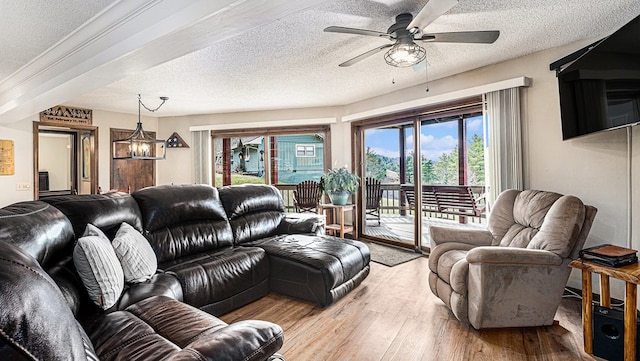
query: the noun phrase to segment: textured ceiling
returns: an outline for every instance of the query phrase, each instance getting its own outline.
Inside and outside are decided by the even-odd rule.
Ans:
[[[215,113],[343,105],[425,82],[424,66],[402,69],[390,67],[383,61],[383,51],[350,67],[340,68],[339,64],[359,54],[390,42],[382,38],[322,32],[325,27],[333,25],[384,31],[393,23],[396,15],[403,12],[419,13],[426,0],[379,0],[296,1],[297,8],[283,6],[265,14],[260,0],[235,1],[247,7],[241,16],[229,18],[229,13],[211,13],[206,24],[207,31],[218,35],[192,52],[153,66],[135,64],[135,58],[126,64],[134,70],[81,93],[66,89],[63,97],[55,98],[59,102],[87,108],[137,113],[136,94],[141,93],[144,101],[154,105],[153,98],[163,95],[171,98],[156,116]],[[432,32],[483,30],[499,30],[502,34],[494,44],[426,44],[429,79],[436,79],[583,39],[598,38],[609,34],[640,14],[640,0],[534,0],[524,1],[502,0],[460,0],[456,6],[432,23],[426,30]],[[3,34],[0,44],[0,79],[5,78],[109,4],[109,1],[58,0],[45,2],[48,8],[36,10],[42,1],[3,0],[0,4],[0,30]],[[170,50],[173,43],[160,39],[148,45],[159,52]],[[178,37],[180,43],[195,42],[200,33],[195,31]],[[262,18],[264,22],[255,21],[244,24],[245,18]],[[64,19],[60,24],[53,19]],[[11,49],[11,56],[4,49]]]
[[[0,62],[0,79],[4,79],[51,47],[85,22],[113,2],[113,0],[94,0],[90,1],[82,0],[47,1],[1,0],[0,5]]]

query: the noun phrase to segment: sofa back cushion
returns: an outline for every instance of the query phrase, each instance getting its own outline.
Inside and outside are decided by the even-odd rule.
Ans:
[[[75,239],[73,228],[67,217],[59,210],[51,205],[41,201],[28,201],[13,204],[0,209],[0,241],[4,241],[15,245],[37,260],[40,265],[53,279],[58,285],[72,312],[77,315],[80,311],[81,305],[84,301],[88,301],[86,292],[79,277],[76,272],[72,259]]]
[[[42,200],[61,210],[67,217],[70,220],[77,238],[81,238],[88,223],[97,227],[105,233],[109,239],[113,239],[118,230],[123,222],[126,222],[138,230],[142,230],[141,218],[140,211],[136,202],[129,194],[120,192],[112,192],[103,194],[71,195],[48,197]]]
[[[16,245],[36,259],[46,269],[72,253],[74,244],[74,238],[72,225],[62,212],[49,204],[39,201],[28,201],[13,204],[0,209],[0,239]]]
[[[233,234],[216,188],[206,185],[162,185],[138,190],[132,194],[139,206],[142,216],[143,233],[150,243],[156,254],[159,263],[208,250],[231,246],[233,242]]]
[[[248,184],[244,185],[225,186],[219,189],[221,199],[225,210],[233,231],[235,243],[240,244],[253,241],[277,234],[277,229],[285,215],[285,209],[284,202],[277,188],[269,185]]]
[[[585,205],[576,197],[546,191],[530,190],[521,191],[515,190],[508,190],[500,194],[494,205],[488,221],[488,227],[494,237],[494,245],[513,247],[549,250],[564,258],[571,253],[581,231],[585,218]]]
[[[0,360],[80,360],[97,359],[93,347],[67,305],[61,292],[54,282],[42,269],[35,259],[15,245],[0,240],[0,283],[2,287],[0,294],[0,351]]]

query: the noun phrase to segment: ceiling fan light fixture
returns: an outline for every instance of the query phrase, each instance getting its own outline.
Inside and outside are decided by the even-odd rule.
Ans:
[[[410,67],[423,61],[426,57],[426,52],[424,48],[414,43],[398,43],[393,46],[385,53],[384,58],[387,64],[396,67]]]

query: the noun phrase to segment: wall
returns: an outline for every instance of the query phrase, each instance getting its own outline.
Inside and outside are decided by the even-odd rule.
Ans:
[[[326,116],[338,113],[338,122],[331,125],[332,166],[351,165],[350,123],[341,121],[341,117],[385,107],[418,99],[440,99],[444,95],[465,89],[523,76],[532,78],[531,86],[523,90],[522,102],[524,125],[525,162],[524,166],[526,187],[576,195],[588,204],[596,206],[599,210],[587,242],[587,246],[604,243],[628,246],[629,229],[637,234],[640,230],[640,215],[634,214],[630,224],[627,220],[628,215],[627,204],[630,194],[628,190],[627,135],[624,129],[592,135],[568,141],[562,141],[559,101],[556,74],[548,69],[550,63],[590,43],[593,38],[566,46],[548,50],[454,76],[429,82],[429,92],[425,91],[426,85],[422,84],[334,109],[309,109],[307,116]],[[219,124],[248,121],[282,119],[292,119],[286,111],[262,112],[168,118],[159,119],[160,132],[169,134],[177,128],[184,137],[191,125]],[[160,182],[190,182],[190,156],[185,153],[171,158],[159,166]],[[631,166],[636,180],[640,174],[640,163],[637,150],[640,139],[639,129],[632,128],[634,143]],[[614,297],[623,297],[623,287],[617,281],[612,281]],[[581,288],[579,272],[573,271],[569,285]],[[640,240],[635,234],[629,246],[640,250]],[[639,191],[632,195],[632,208],[640,204]],[[179,172],[172,173],[172,169],[179,169]]]
[[[33,164],[32,119],[26,119],[20,122],[3,126],[0,126],[0,139],[14,141],[14,156],[15,162],[14,171],[14,175],[0,175],[0,207],[21,201],[33,200],[33,189],[22,191],[16,190],[16,183],[27,183],[33,185]]]
[[[23,191],[16,190],[16,183],[26,183],[33,184],[33,149],[32,122],[38,118],[38,114],[19,122],[5,126],[0,126],[0,139],[14,140],[15,154],[15,175],[9,176],[0,176],[0,207],[20,201],[34,200],[33,190]],[[93,125],[98,126],[98,171],[99,177],[98,184],[104,192],[110,188],[110,163],[111,157],[110,128],[135,129],[137,122],[137,114],[128,114],[104,111],[93,110]],[[158,120],[154,117],[142,116],[143,128],[147,131],[157,131]],[[165,140],[171,133],[163,135]]]

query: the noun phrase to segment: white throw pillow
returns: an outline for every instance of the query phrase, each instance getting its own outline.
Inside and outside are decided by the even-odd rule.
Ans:
[[[144,282],[150,278],[156,273],[157,267],[157,258],[152,248],[145,237],[133,227],[127,223],[122,223],[112,243],[112,245],[123,269],[125,282],[133,283]]]
[[[80,238],[75,246],[73,254],[73,260],[78,273],[90,297],[95,304],[105,310],[115,305],[124,289],[124,276],[122,268],[109,239],[96,227],[89,224],[85,230],[84,236]]]

